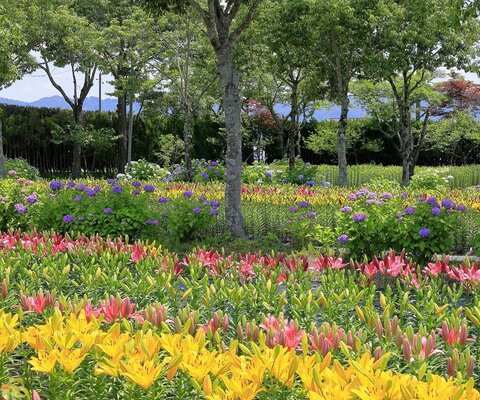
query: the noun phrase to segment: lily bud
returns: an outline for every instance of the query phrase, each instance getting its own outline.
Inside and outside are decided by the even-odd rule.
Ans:
[[[452,359],[450,357],[447,361],[447,371],[448,375],[452,377],[455,376],[455,370]]]
[[[403,353],[404,357],[407,362],[411,362],[412,354],[412,349],[410,344],[408,340],[406,339],[404,339],[403,344]]]
[[[381,322],[380,319],[377,319],[375,329],[376,329],[376,333],[378,338],[381,339],[383,335],[383,327]]]
[[[242,326],[238,322],[236,330],[237,336],[239,340],[239,341],[243,341],[243,337],[244,338]]]
[[[227,316],[225,315],[222,322],[222,328],[225,333],[228,329],[229,324],[229,320]]]
[[[6,280],[3,280],[2,285],[1,295],[3,299],[6,299],[8,295],[8,286]]]
[[[463,346],[466,344],[468,337],[468,332],[467,327],[466,325],[462,325],[460,329],[459,339],[459,343],[462,347]]]
[[[256,325],[253,332],[253,340],[254,342],[258,342],[259,341],[259,337],[260,333],[259,329]]]
[[[470,377],[473,375],[474,367],[475,360],[473,356],[470,356],[467,361],[466,370],[466,374],[469,378]]]

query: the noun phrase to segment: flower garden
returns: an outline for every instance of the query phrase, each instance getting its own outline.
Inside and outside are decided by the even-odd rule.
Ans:
[[[245,183],[242,191],[247,239],[239,242],[221,233],[224,216],[222,183],[217,181],[188,183],[160,179],[138,180],[134,177],[77,181],[27,179],[12,172],[0,184],[0,283],[0,372],[3,398],[66,399],[171,399],[479,399],[480,265],[475,256],[480,254],[480,187],[447,188],[444,178],[406,190],[385,179],[373,179],[363,187],[343,189],[324,183]]]

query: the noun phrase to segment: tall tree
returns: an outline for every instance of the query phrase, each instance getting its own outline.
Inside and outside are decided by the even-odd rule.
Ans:
[[[311,56],[309,31],[306,25],[309,8],[306,0],[270,0],[254,23],[253,27],[246,35],[248,39],[246,43],[249,53],[245,58],[249,60],[246,70],[248,80],[247,85],[249,97],[254,98],[269,108],[272,115],[276,120],[280,131],[282,152],[284,147],[283,132],[288,129],[287,148],[287,153],[290,169],[294,169],[296,156],[300,154],[301,138],[301,127],[308,117],[313,115],[315,98],[318,94],[319,81],[317,72],[314,67],[316,61]],[[289,110],[287,115],[281,116],[275,112],[274,107],[280,103],[289,104]]]
[[[97,70],[97,59],[94,46],[97,35],[97,30],[88,20],[78,14],[78,8],[82,2],[74,0],[32,0],[27,5],[26,12],[29,17],[24,27],[27,36],[32,48],[37,55],[31,64],[36,68],[43,70],[54,88],[58,91],[73,111],[73,124],[70,137],[73,146],[72,161],[72,174],[75,179],[81,175],[82,132],[84,121],[84,102],[93,86]],[[57,67],[70,69],[72,93],[67,93],[69,89],[59,83],[54,70]]]
[[[118,172],[124,172],[128,156],[127,104],[134,101],[134,92],[139,86],[139,81],[145,79],[145,67],[155,43],[156,25],[154,20],[141,6],[141,0],[107,0],[103,1],[97,0],[97,7],[90,7],[83,10],[88,19],[95,22],[100,33],[96,45],[100,55],[100,70],[113,76],[113,85],[117,99],[117,130],[119,138],[117,153],[117,166]]]
[[[471,61],[472,46],[477,38],[477,29],[478,23],[470,11],[471,1],[431,0],[380,0],[369,18],[374,27],[368,60],[364,67],[371,79],[388,81],[394,96],[399,123],[400,151],[403,165],[402,182],[407,186],[414,171],[416,150],[411,118],[414,104],[412,100],[417,90],[437,68],[444,67],[468,68]]]
[[[361,76],[366,53],[365,49],[369,46],[369,36],[372,32],[368,16],[377,0],[309,0],[310,5],[309,20],[306,26],[310,28],[309,35],[313,44],[310,50],[319,63],[320,69],[329,83],[330,96],[333,101],[340,104],[340,116],[338,121],[337,140],[337,154],[339,170],[339,182],[340,186],[348,185],[347,164],[347,129],[350,101],[349,94],[351,81]]]
[[[187,181],[192,181],[192,131],[193,119],[200,112],[212,109],[214,92],[217,87],[215,83],[218,79],[215,68],[214,55],[212,49],[204,39],[198,14],[191,9],[182,14],[168,13],[164,16],[165,22],[163,33],[157,42],[158,54],[149,62],[154,78],[154,83],[156,88],[166,93],[166,99],[175,109],[179,110],[183,118],[183,131],[185,175]]]
[[[384,134],[391,142],[401,158],[403,153],[401,130],[401,122],[398,110],[399,106],[397,98],[390,83],[385,81],[376,82],[363,80],[352,83],[352,93],[356,100],[367,112],[376,128]],[[410,94],[408,101],[409,106],[412,112],[408,115],[412,138],[412,149],[410,167],[413,176],[413,170],[417,163],[421,151],[429,133],[428,128],[432,111],[441,100],[442,96],[434,90],[433,81],[438,76],[426,73],[422,75],[413,75],[411,79],[415,83],[415,88]],[[397,77],[394,83],[397,88],[402,88],[403,82],[401,78]]]
[[[258,8],[263,0],[229,0],[222,2],[218,0],[178,0],[174,1],[162,0],[145,0],[147,4],[159,10],[167,8],[174,3],[179,6],[192,6],[202,18],[205,28],[205,32],[216,54],[218,72],[223,93],[222,107],[225,115],[227,136],[226,166],[227,170],[225,194],[225,204],[227,228],[233,235],[244,236],[244,231],[241,198],[242,170],[241,99],[238,73],[234,61],[234,52],[236,44],[243,32],[248,28],[255,16]]]
[[[26,17],[21,6],[21,2],[10,0],[4,0],[0,5],[0,36],[3,40],[0,40],[0,90],[20,78],[25,71],[22,67],[22,60],[28,56],[28,48],[25,42],[25,38],[21,27],[25,21]],[[0,179],[5,176],[3,144],[3,133],[2,116],[0,112]]]

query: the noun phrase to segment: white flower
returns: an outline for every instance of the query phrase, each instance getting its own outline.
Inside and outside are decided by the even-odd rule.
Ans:
[[[449,175],[448,177],[447,175],[447,180],[452,180],[455,178],[453,176]]]

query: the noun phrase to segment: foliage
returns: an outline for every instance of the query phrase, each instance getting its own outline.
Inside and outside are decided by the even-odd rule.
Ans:
[[[155,179],[159,179],[163,178],[167,175],[167,171],[156,164],[147,161],[143,159],[137,161],[133,161],[128,165],[124,174],[117,175],[118,178],[126,178],[130,180],[138,180],[145,181]]]
[[[457,207],[453,201],[446,199],[440,203],[434,196],[427,199],[422,198],[417,202],[404,206],[390,199],[390,194],[385,194],[378,199],[368,191],[360,191],[355,194],[357,201],[350,206],[344,206],[337,215],[337,228],[338,241],[348,249],[348,254],[354,258],[360,258],[364,255],[370,256],[378,255],[378,249],[386,249],[390,248],[399,251],[404,250],[416,260],[428,259],[435,254],[443,254],[452,248],[456,230],[459,228],[459,214],[467,209],[462,206]]]
[[[78,232],[88,235],[98,234],[104,237],[109,236],[113,237],[126,236],[134,237],[147,227],[146,222],[152,214],[146,196],[137,196],[124,192],[114,192],[114,187],[122,188],[122,186],[88,188],[84,185],[79,187],[67,187],[52,191],[48,197],[39,200],[38,204],[32,205],[29,214],[32,225],[40,229],[53,229],[61,233]]]
[[[31,180],[35,180],[39,179],[39,172],[36,168],[32,166],[25,160],[21,158],[11,159],[6,158],[5,163],[6,177],[12,179],[16,179],[21,178]]]
[[[172,199],[159,200],[157,212],[160,216],[158,223],[161,228],[164,232],[164,237],[169,241],[175,243],[186,241],[190,241],[199,235],[204,233],[211,226],[213,221],[219,213],[220,202],[214,200],[210,201],[204,196],[198,197],[187,191],[180,197]]]
[[[317,153],[325,153],[333,155],[336,155],[337,151],[337,138],[338,122],[329,120],[316,123],[315,133],[309,136],[306,143],[307,148]],[[369,139],[365,134],[365,127],[367,121],[360,119],[353,119],[347,124],[346,140],[347,150],[349,154],[355,151],[366,151],[372,153],[378,153],[383,150],[381,140]]]
[[[411,189],[414,191],[423,192],[427,191],[431,192],[449,188],[451,185],[450,181],[454,179],[451,175],[446,175],[445,171],[438,169],[426,169],[421,171],[419,171],[412,177],[411,184]]]
[[[184,141],[176,136],[171,134],[168,134],[159,136],[158,149],[155,153],[155,155],[158,159],[161,165],[165,167],[169,167],[174,164],[179,162],[183,153]]]

